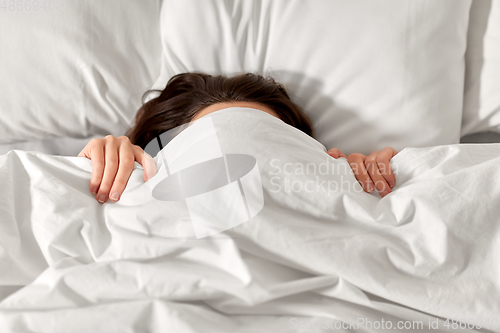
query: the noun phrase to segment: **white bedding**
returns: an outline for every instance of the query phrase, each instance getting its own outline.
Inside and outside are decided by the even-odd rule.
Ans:
[[[393,158],[391,164],[396,171],[397,186],[382,200],[377,193],[363,193],[344,159],[335,160],[326,155],[321,144],[266,113],[250,109],[225,109],[211,115],[223,153],[247,154],[256,158],[263,186],[264,209],[251,220],[214,236],[196,239],[186,206],[179,202],[158,201],[151,196],[150,187],[142,181],[142,167],[137,163],[121,201],[100,205],[88,190],[92,164],[87,158],[54,156],[31,152],[12,151],[0,158],[0,267],[0,332],[289,332],[321,318],[349,323],[364,318],[373,322],[383,319],[396,327],[398,321],[417,320],[425,325],[438,319],[439,328],[431,331],[460,331],[445,327],[446,318],[498,321],[494,332],[500,332],[499,226],[500,204],[500,144],[438,146],[429,148],[406,148]],[[286,182],[305,185],[309,181],[345,185],[344,190],[325,192],[318,189],[287,192],[282,189]],[[336,172],[300,174],[298,170],[308,164],[327,164]],[[192,144],[204,135],[193,126],[184,132]],[[178,154],[181,141],[173,140],[165,149]],[[367,332],[384,330],[366,328]]]
[[[59,137],[55,138],[49,138],[42,140],[25,141],[12,143],[0,144],[0,155],[7,154],[9,151],[14,150],[35,151],[53,155],[77,156],[80,151],[88,144],[88,142],[94,138],[102,138],[102,135],[96,135],[86,138]]]
[[[0,145],[24,141],[44,140],[59,137],[81,138],[108,134],[119,135],[129,127],[141,102],[141,97],[157,77],[160,67],[159,20],[160,0],[138,1],[128,0],[90,1],[25,0],[16,2],[2,2],[0,14],[0,89],[2,96],[0,100]]]
[[[313,120],[318,141],[326,145],[339,147],[345,154],[359,152],[367,154],[390,144],[399,150],[408,146],[421,147],[436,145],[459,143],[462,114],[466,46],[471,0],[424,0],[416,1],[382,0],[315,0],[299,1],[277,0],[234,0],[230,1],[208,0],[165,0],[160,15],[160,32],[162,47],[162,59],[161,72],[153,87],[161,90],[173,75],[188,71],[200,71],[212,74],[230,74],[253,71],[273,78],[285,85],[292,99],[307,111]],[[471,118],[478,109],[470,108]],[[472,99],[477,91],[473,89],[469,94]]]

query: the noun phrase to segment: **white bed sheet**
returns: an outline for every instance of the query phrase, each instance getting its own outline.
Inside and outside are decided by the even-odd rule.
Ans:
[[[298,331],[291,326],[293,318],[304,323],[322,318],[347,322],[361,318],[390,321],[394,326],[399,321],[416,320],[426,324],[437,320],[440,332],[458,330],[444,327],[447,318],[499,320],[500,306],[499,252],[500,148],[498,144],[452,145],[429,148],[407,148],[394,157],[391,164],[397,172],[397,184],[392,193],[382,199],[376,194],[363,193],[343,159],[334,160],[326,155],[321,144],[266,113],[248,109],[233,110],[227,109],[212,114],[219,142],[224,152],[249,154],[256,158],[262,179],[265,202],[264,209],[252,220],[212,237],[196,239],[186,206],[175,202],[158,201],[152,197],[148,183],[142,182],[142,168],[137,164],[121,201],[100,205],[88,191],[92,163],[86,158],[53,156],[16,150],[0,157],[0,181],[5,189],[0,194],[0,261],[3,271],[1,275],[0,331],[95,332],[213,332]],[[304,183],[318,180],[345,185],[346,189],[324,193],[320,190],[288,192],[274,188],[289,181]],[[338,172],[325,174],[276,173],[288,163],[296,166],[327,163]],[[184,144],[196,146],[204,134],[193,130]],[[168,148],[175,153],[179,142],[172,141]],[[500,332],[498,326],[489,331]]]

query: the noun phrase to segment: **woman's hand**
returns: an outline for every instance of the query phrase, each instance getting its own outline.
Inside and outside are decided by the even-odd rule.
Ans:
[[[397,151],[391,147],[387,147],[382,150],[373,152],[367,156],[357,153],[350,154],[347,158],[339,149],[335,148],[330,149],[327,153],[334,158],[345,157],[352,169],[356,178],[361,185],[364,191],[369,193],[376,189],[380,194],[382,198],[391,192],[391,188],[395,186],[396,181],[389,162],[391,158],[397,154]]]
[[[78,155],[80,157],[86,157],[92,160],[92,174],[90,184],[90,190],[92,194],[96,194],[96,199],[101,203],[107,202],[108,197],[114,201],[118,201],[125,188],[131,174],[134,168],[135,161],[139,162],[144,168],[144,181],[152,177],[157,172],[155,163],[152,157],[148,154],[140,147],[131,143],[128,137],[124,136],[116,137],[109,135],[104,138],[100,138],[92,139]]]

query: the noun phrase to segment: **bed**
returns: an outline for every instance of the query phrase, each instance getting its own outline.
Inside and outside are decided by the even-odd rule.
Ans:
[[[10,1],[0,8],[0,155],[0,331],[5,332],[227,332],[431,331],[500,332],[499,226],[500,174],[500,3],[493,0],[411,0],[299,1],[271,0],[152,0],[145,2],[121,0],[75,2],[50,0],[34,2]],[[91,138],[123,134],[131,124],[146,89],[162,89],[170,77],[188,70],[227,75],[249,71],[272,76],[287,87],[292,99],[306,110],[314,122],[316,140],[272,117],[252,109],[222,110],[185,130],[155,157],[160,173],[145,184],[142,180],[142,167],[138,162],[120,202],[100,205],[89,192],[91,161],[76,155]],[[230,223],[220,228],[203,222],[198,193],[181,201],[166,200],[154,192],[167,169],[181,171],[223,156],[252,156],[254,161],[243,174],[228,177],[228,183],[213,197],[213,222],[230,216]],[[368,153],[390,145],[400,151],[390,162],[396,173],[397,185],[387,197],[363,193],[344,159],[330,159],[324,150],[336,147],[347,153]],[[224,210],[227,202],[245,207],[238,211]],[[321,172],[321,164],[332,172]]]

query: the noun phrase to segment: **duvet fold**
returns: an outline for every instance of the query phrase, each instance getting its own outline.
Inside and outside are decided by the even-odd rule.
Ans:
[[[120,201],[99,204],[90,193],[91,160],[81,157],[52,156],[34,152],[12,151],[0,157],[0,326],[1,332],[144,332],[215,332],[296,331],[300,323],[342,323],[386,320],[395,328],[398,322],[422,322],[422,329],[429,329],[430,322],[438,322],[439,328],[432,331],[452,331],[450,319],[466,321],[472,318],[491,331],[500,332],[500,144],[451,145],[425,148],[405,148],[390,161],[396,177],[396,185],[387,197],[363,192],[344,158],[334,159],[325,153],[325,147],[307,135],[262,111],[243,108],[219,110],[184,130],[154,157],[160,172],[144,184],[142,167],[137,163]],[[167,199],[152,194],[163,179],[198,165],[191,177],[201,177],[193,186],[208,184],[205,192],[200,190],[188,198]],[[256,163],[218,184],[211,182],[215,173],[194,162],[193,155],[203,162],[238,154],[252,157]],[[233,183],[234,199],[229,205],[220,194]],[[203,225],[205,214],[212,216],[209,224]],[[344,325],[337,331],[350,331],[353,327]],[[208,142],[218,147],[209,153]],[[470,326],[462,331],[474,331],[479,326]],[[381,331],[364,325],[364,331]],[[314,332],[329,331],[318,326]],[[209,127],[216,137],[206,134]],[[224,226],[214,225],[226,219]]]

